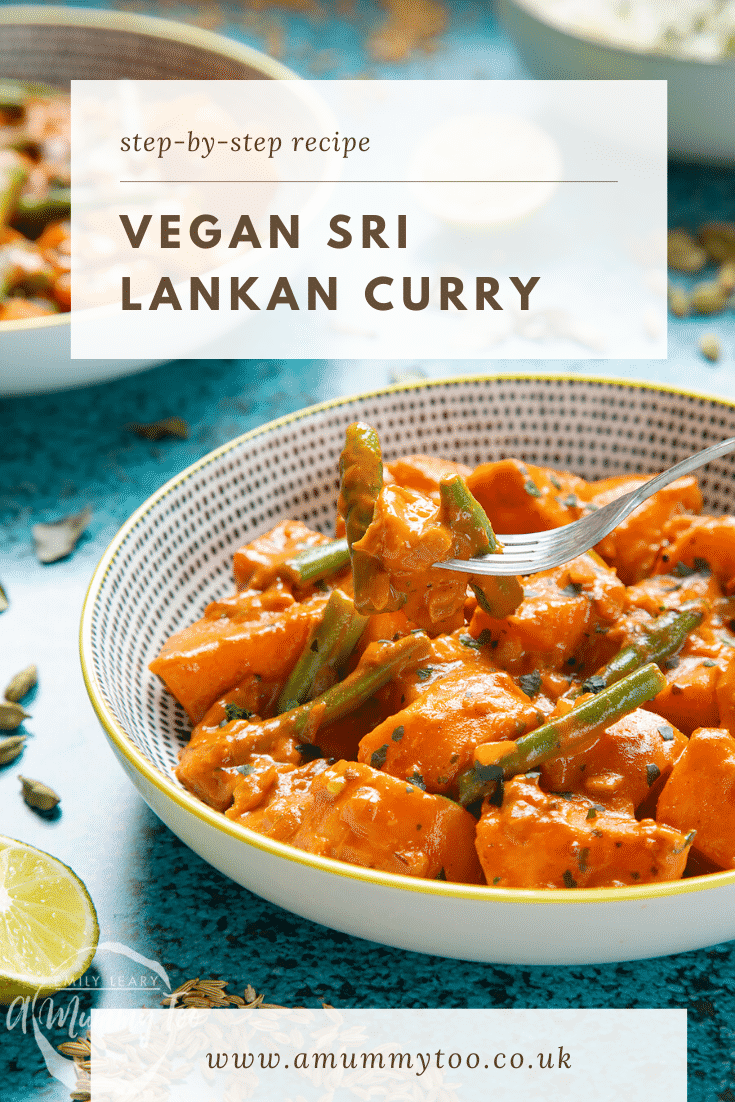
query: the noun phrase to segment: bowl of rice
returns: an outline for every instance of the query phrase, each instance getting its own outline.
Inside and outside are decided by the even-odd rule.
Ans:
[[[533,76],[545,79],[668,80],[669,126],[669,153],[673,158],[722,165],[735,163],[735,117],[726,109],[735,91],[735,3],[706,0],[623,0],[497,0],[497,17]]]

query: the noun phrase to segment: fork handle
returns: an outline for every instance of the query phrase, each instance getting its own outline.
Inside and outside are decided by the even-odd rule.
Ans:
[[[735,450],[735,437],[731,437],[714,445],[683,460],[642,484],[637,490],[626,496],[630,506],[634,508],[641,504],[656,492],[679,478],[696,470],[714,460]]]

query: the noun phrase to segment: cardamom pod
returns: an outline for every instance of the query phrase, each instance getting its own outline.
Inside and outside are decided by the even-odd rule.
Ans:
[[[692,291],[691,300],[691,306],[696,313],[703,314],[710,314],[723,312],[728,304],[728,293],[716,282],[709,281],[697,284]]]
[[[78,513],[47,523],[33,524],[32,531],[36,556],[41,563],[53,563],[71,554],[81,536],[91,521],[93,513],[91,507],[86,507]]]
[[[9,763],[19,756],[23,748],[27,736],[21,735],[0,737],[0,765],[4,765]]]
[[[0,702],[0,730],[15,730],[29,715],[18,702],[4,700]]]
[[[700,271],[707,264],[707,253],[688,231],[680,229],[669,230],[667,242],[668,267],[674,270],[689,273]]]
[[[6,701],[17,702],[21,700],[37,683],[37,669],[35,665],[31,664],[12,678],[5,690],[4,696]]]
[[[186,421],[176,416],[172,416],[150,423],[130,423],[124,426],[127,430],[144,439],[155,442],[172,437],[187,440],[189,436],[189,427]]]
[[[680,287],[673,286],[669,288],[668,297],[669,308],[672,314],[678,317],[686,317],[690,311],[690,299],[688,293]]]
[[[60,798],[55,791],[42,782],[19,775],[23,789],[22,793],[25,801],[30,807],[44,811],[52,810],[60,802]]]
[[[716,336],[712,334],[705,334],[700,337],[699,344],[699,348],[703,356],[710,362],[716,362],[720,360],[722,355],[722,350],[720,342]]]

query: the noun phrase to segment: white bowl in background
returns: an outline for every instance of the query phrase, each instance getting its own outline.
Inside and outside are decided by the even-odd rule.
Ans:
[[[735,163],[735,114],[730,108],[735,96],[735,60],[707,62],[656,53],[648,53],[610,45],[566,31],[540,15],[534,6],[522,0],[496,0],[497,18],[531,73],[538,78],[559,80],[614,79],[668,81],[668,145],[670,156],[684,160],[725,165]]]
[[[303,106],[314,116],[316,99],[307,84],[279,62],[243,44],[199,28],[156,18],[95,9],[54,6],[0,6],[0,77],[42,82],[63,90],[72,79],[193,79],[231,80],[264,79],[293,80],[295,88],[303,85]],[[0,395],[9,396],[57,390],[104,381],[136,372],[162,360],[70,359],[70,313],[41,318],[0,323]]]

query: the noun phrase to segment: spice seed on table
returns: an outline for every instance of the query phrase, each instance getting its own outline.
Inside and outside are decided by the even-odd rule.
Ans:
[[[16,730],[29,715],[19,703],[8,700],[0,701],[0,730]]]
[[[25,802],[34,809],[42,811],[50,811],[60,803],[60,796],[52,789],[41,781],[19,775],[22,785],[22,792]]]
[[[12,678],[5,690],[4,695],[6,701],[18,703],[37,683],[37,669],[35,665],[31,664]]]

